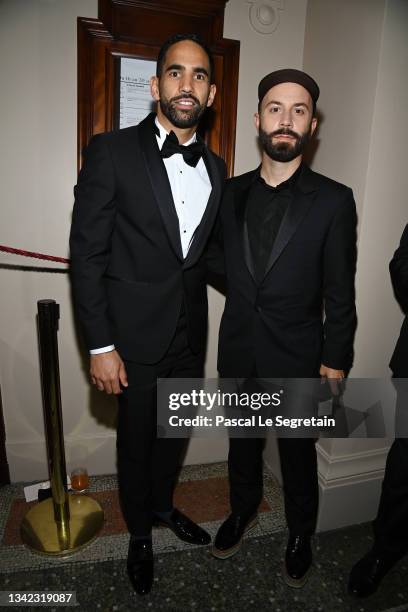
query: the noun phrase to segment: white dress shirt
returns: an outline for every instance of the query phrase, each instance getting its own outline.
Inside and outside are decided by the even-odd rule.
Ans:
[[[179,222],[180,237],[183,255],[186,258],[197,228],[205,211],[212,188],[205,164],[201,157],[195,168],[184,162],[183,155],[177,153],[168,158],[163,159],[169,180],[173,198]],[[160,134],[156,136],[158,146],[160,150],[168,133],[156,117],[155,122]],[[111,351],[115,349],[114,345],[90,350],[90,354],[97,354]],[[190,140],[182,144],[186,146],[196,141],[196,133]]]

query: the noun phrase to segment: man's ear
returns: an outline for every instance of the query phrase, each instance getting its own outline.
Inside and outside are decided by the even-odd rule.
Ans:
[[[160,100],[159,87],[159,77],[153,75],[150,79],[150,88],[151,94],[153,98],[156,102]]]
[[[258,131],[259,131],[259,127],[260,123],[259,113],[257,112],[255,113],[254,114],[254,123],[257,130]]]
[[[211,84],[210,87],[209,95],[207,103],[207,107],[209,107],[213,104],[216,92],[216,86],[215,84]]]
[[[315,117],[313,117],[311,122],[310,135],[314,135],[313,134],[317,126],[317,118]]]

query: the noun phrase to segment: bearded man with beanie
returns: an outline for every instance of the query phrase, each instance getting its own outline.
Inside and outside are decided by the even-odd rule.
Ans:
[[[354,283],[356,259],[356,210],[351,188],[312,171],[302,160],[304,149],[316,129],[316,104],[320,90],[314,79],[300,70],[286,69],[270,73],[261,80],[258,90],[259,104],[255,119],[262,151],[262,162],[259,168],[228,181],[220,210],[219,235],[223,250],[228,291],[220,328],[218,366],[221,376],[229,378],[313,378],[342,379],[351,367],[356,320]],[[289,530],[289,538],[285,558],[285,580],[292,588],[305,585],[312,562],[311,538],[316,526],[318,507],[317,459],[314,438],[282,438],[278,440],[282,472],[286,517]],[[262,458],[263,440],[258,438],[230,438],[229,469],[231,514],[220,527],[212,551],[215,558],[224,559],[238,552],[244,534],[256,523],[257,510],[262,498]],[[214,272],[221,273],[221,263],[212,255],[209,260]]]

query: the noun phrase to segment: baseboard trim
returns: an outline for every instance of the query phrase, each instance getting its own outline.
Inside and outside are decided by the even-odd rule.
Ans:
[[[84,435],[80,437],[65,436],[65,450],[67,470],[68,474],[75,467],[82,466],[86,467],[90,475],[115,474],[117,470],[116,463],[116,435],[114,431],[107,431],[106,433]],[[11,482],[31,482],[49,479],[46,452],[46,444],[44,439],[29,441],[16,441],[6,443],[6,451],[9,465]],[[192,465],[225,461],[228,453],[228,438],[211,440],[211,453],[209,453],[209,439],[191,438],[183,463],[185,465]]]
[[[348,478],[352,480],[366,480],[371,478],[376,478],[378,474],[384,472],[385,463],[389,448],[388,446],[376,449],[364,450],[357,452],[336,456],[331,455],[321,446],[317,443],[316,447],[318,460],[318,467],[319,477],[324,481],[326,486],[336,486],[336,481],[339,485],[342,481],[346,482]]]
[[[336,457],[331,456],[321,447],[317,444],[319,490],[320,498],[317,531],[324,531],[344,527],[358,523],[372,521],[376,516],[384,472],[385,462],[389,447],[367,450]]]

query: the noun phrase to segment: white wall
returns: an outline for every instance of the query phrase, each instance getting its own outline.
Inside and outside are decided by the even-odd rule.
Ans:
[[[406,112],[408,100],[408,86],[405,75],[408,58],[408,3],[403,0],[309,0],[306,24],[304,67],[317,77],[322,90],[319,106],[325,115],[319,132],[320,142],[313,164],[314,168],[351,186],[355,194],[359,216],[358,262],[356,282],[358,323],[355,345],[355,361],[351,377],[390,377],[388,363],[398,336],[402,315],[393,295],[389,278],[388,265],[408,218],[406,199],[408,184],[405,149],[408,135]],[[333,440],[322,440],[318,445],[321,491],[320,528],[324,529],[369,519],[375,516],[385,460],[389,441],[382,439],[358,440]]]
[[[2,99],[1,128],[1,176],[3,195],[0,224],[2,230],[0,243],[25,249],[64,256],[68,256],[68,237],[73,200],[72,189],[76,179],[76,17],[97,17],[97,0],[4,0],[0,4],[0,34]],[[80,355],[73,319],[67,275],[22,271],[0,268],[2,293],[0,321],[0,375],[7,436],[7,452],[13,480],[30,480],[47,476],[35,318],[37,299],[54,298],[61,306],[59,341],[64,425],[68,468],[85,462],[91,473],[115,472],[114,431],[111,423],[115,413],[115,403],[92,391],[87,383],[86,362]],[[252,118],[256,105],[256,90],[258,82],[267,72],[285,65],[302,66],[306,0],[285,0],[278,12],[279,26],[270,34],[258,34],[249,23],[250,4],[244,0],[229,0],[225,15],[225,36],[242,39],[241,54],[236,160],[236,172],[241,173],[259,164]],[[216,339],[223,300],[211,291],[210,338],[207,365],[207,374],[216,376]],[[207,442],[194,441],[187,461],[213,461],[226,458],[226,444],[215,441],[209,450]],[[1,254],[1,263],[37,265],[42,263]]]
[[[360,218],[358,289],[359,328],[356,345],[355,375],[384,375],[401,318],[389,286],[387,264],[408,218],[405,200],[407,177],[404,164],[407,97],[405,70],[407,63],[407,3],[403,0],[287,0],[265,3],[276,8],[279,19],[276,29],[267,35],[256,31],[248,18],[252,5],[246,0],[229,0],[225,15],[225,36],[241,40],[236,159],[236,173],[247,171],[260,163],[253,125],[257,84],[266,73],[283,66],[304,67],[319,80],[322,92],[320,104],[324,117],[319,134],[320,144],[314,159],[314,168],[354,187]],[[0,77],[2,85],[1,142],[3,200],[0,214],[1,244],[66,256],[76,170],[76,16],[96,17],[98,0],[4,0],[0,4]],[[62,392],[68,466],[84,463],[93,473],[115,472],[113,418],[115,411],[114,403],[93,392],[87,384],[86,363],[79,354],[67,276],[0,268],[1,297],[0,330],[0,375],[7,434],[7,449],[13,481],[46,477],[43,425],[35,321],[37,299],[52,297],[60,303],[62,315],[59,336]],[[210,338],[206,374],[216,376],[216,340],[223,299],[210,290]],[[225,457],[225,443],[201,444],[195,440],[188,461],[215,460]],[[345,457],[356,452],[356,443],[335,449],[336,440],[324,449],[328,456]],[[42,264],[1,254],[1,263]]]
[[[2,98],[1,129],[1,181],[3,189],[3,200],[1,210],[1,243],[29,250],[67,256],[69,230],[73,200],[72,189],[76,177],[76,15],[96,16],[97,0],[8,0],[0,4],[0,34]],[[88,410],[88,389],[78,352],[73,323],[67,275],[0,269],[1,298],[1,366],[0,373],[7,440],[7,451],[12,479],[41,478],[47,474],[45,461],[44,436],[36,331],[36,300],[44,298],[55,298],[61,305],[59,343],[65,432],[68,440],[76,440],[73,447],[67,442],[67,458],[69,463],[71,454],[80,455],[84,446],[89,447],[92,454],[98,443],[98,436],[105,436],[106,428],[98,424]],[[43,265],[32,260],[23,260],[1,254],[1,262],[31,265]]]
[[[355,363],[351,375],[360,377],[389,376],[388,364],[401,322],[401,314],[393,296],[389,279],[388,265],[408,217],[405,197],[408,178],[405,170],[404,150],[407,134],[405,116],[408,88],[404,74],[406,66],[408,25],[407,20],[408,3],[401,0],[309,0],[305,38],[304,67],[316,77],[321,87],[321,97],[318,105],[324,115],[319,131],[319,145],[313,163],[313,168],[353,187],[359,216],[359,252],[356,284],[359,321],[355,345]]]
[[[408,131],[407,113],[408,103],[408,85],[406,74],[408,63],[408,3],[404,0],[386,0],[377,85],[375,93],[371,135],[366,178],[366,188],[362,206],[357,281],[357,308],[365,315],[360,317],[356,341],[356,358],[354,376],[388,376],[388,363],[397,339],[402,320],[402,314],[393,295],[389,275],[388,264],[399,243],[403,229],[408,222],[408,174],[406,170]]]

